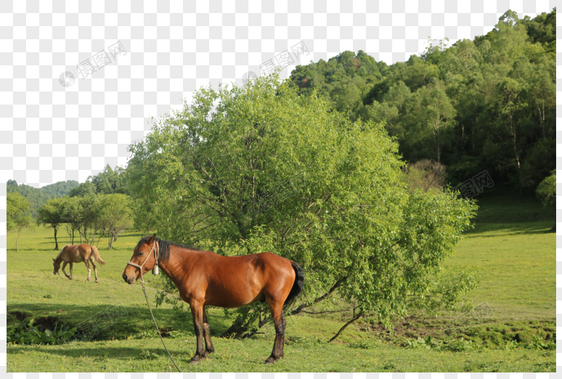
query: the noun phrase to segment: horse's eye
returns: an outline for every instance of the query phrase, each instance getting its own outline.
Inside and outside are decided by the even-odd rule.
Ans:
[[[143,255],[145,253],[143,252],[139,252],[139,255]]]

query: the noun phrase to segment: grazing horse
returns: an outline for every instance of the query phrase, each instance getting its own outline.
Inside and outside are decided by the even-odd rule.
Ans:
[[[260,301],[268,303],[274,322],[276,335],[272,353],[265,363],[274,363],[283,356],[284,340],[286,321],[283,314],[284,305],[290,304],[303,290],[304,276],[302,268],[295,262],[271,253],[264,253],[241,256],[226,257],[207,251],[200,251],[163,240],[154,235],[141,238],[123,273],[123,278],[127,283],[132,284],[150,270],[159,266],[178,288],[180,296],[191,308],[197,342],[196,353],[189,363],[198,363],[201,358],[206,358],[215,350],[211,341],[205,306],[209,305],[228,308],[234,308]]]
[[[86,244],[79,245],[65,245],[61,250],[57,257],[53,259],[54,271],[55,276],[60,268],[60,263],[63,262],[62,270],[64,274],[68,279],[72,280],[73,263],[84,262],[88,270],[88,277],[86,281],[89,281],[91,276],[91,269],[89,263],[90,261],[95,271],[95,282],[98,283],[97,269],[94,263],[94,260],[103,265],[107,262],[102,260],[96,247]],[[70,275],[66,275],[65,268],[67,264],[70,264]]]

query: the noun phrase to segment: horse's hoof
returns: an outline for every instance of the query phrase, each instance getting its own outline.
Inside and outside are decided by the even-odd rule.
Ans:
[[[189,363],[192,364],[198,364],[200,362],[199,359],[191,359]]]
[[[272,357],[268,358],[265,362],[265,364],[273,364],[277,361],[273,358]]]

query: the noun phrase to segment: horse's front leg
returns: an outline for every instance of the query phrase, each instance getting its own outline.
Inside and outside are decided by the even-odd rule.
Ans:
[[[190,305],[191,310],[192,314],[196,338],[197,343],[195,355],[191,359],[190,363],[195,364],[199,363],[201,358],[207,358],[207,353],[204,347],[204,308],[201,302],[194,302],[192,301]]]
[[[72,277],[68,275],[65,271],[65,268],[67,264],[67,262],[63,262],[62,271],[66,277],[70,280],[72,279]],[[72,273],[72,272],[71,270],[71,275]],[[72,267],[71,265],[70,267]],[[70,269],[72,270],[72,268]]]

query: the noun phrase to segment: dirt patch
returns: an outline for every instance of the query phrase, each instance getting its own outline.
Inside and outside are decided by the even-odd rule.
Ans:
[[[381,324],[368,324],[358,325],[360,330],[371,332],[381,340],[386,341],[403,342],[404,339],[416,340],[420,337],[424,339],[429,336],[438,340],[464,339],[486,347],[501,347],[512,341],[518,343],[530,343],[537,338],[546,341],[552,341],[556,340],[555,325],[555,320],[519,321],[495,320],[491,319],[483,320],[458,319],[454,320],[431,320],[412,317],[403,320],[394,324],[394,330],[389,330]]]
[[[42,317],[35,319],[35,323],[34,324],[40,331],[44,331],[48,329],[52,331],[53,331],[56,326],[58,325],[62,325],[62,321],[59,318],[51,316],[45,316],[47,317]]]
[[[17,311],[13,311],[15,312],[10,312],[8,313],[8,317],[12,317],[16,319],[18,321],[22,321],[31,315],[29,315],[23,312]]]
[[[163,338],[170,337],[170,332],[173,331],[173,328],[167,327],[163,328],[159,328],[160,333]]]
[[[37,327],[38,331],[44,331],[48,329],[53,331],[56,325],[63,325],[63,320],[57,317],[52,316],[34,317],[30,314],[18,311],[8,312],[8,318],[12,320],[12,322],[17,323],[28,323],[33,319],[33,326]]]

